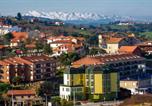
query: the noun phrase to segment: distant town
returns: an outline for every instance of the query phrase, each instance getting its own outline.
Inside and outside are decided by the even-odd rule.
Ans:
[[[20,12],[15,16],[1,16],[0,19],[0,106],[82,106],[152,106],[152,30],[152,23],[125,21],[117,21],[107,24],[87,25],[66,23],[60,20],[55,19],[53,20],[37,17],[31,17],[23,16]]]

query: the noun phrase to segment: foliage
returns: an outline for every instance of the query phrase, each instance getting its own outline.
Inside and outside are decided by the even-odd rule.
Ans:
[[[41,84],[39,90],[38,91],[38,95],[43,96],[41,97],[45,97],[45,95],[51,95],[54,91],[55,87],[53,83],[46,81],[45,82]]]
[[[65,54],[67,53],[65,53],[61,54],[60,59],[61,64],[66,65],[64,66],[69,65],[74,61],[77,60],[80,58],[78,54],[74,52],[72,53]]]
[[[64,99],[62,100],[61,101],[61,106],[73,106],[73,102],[72,101],[68,101]]]
[[[43,45],[42,42],[38,41],[36,41],[36,48],[38,52],[40,50],[43,49]]]
[[[13,78],[12,81],[14,85],[19,85],[21,83],[22,79],[20,76],[17,76]]]
[[[0,83],[0,94],[6,93],[11,87],[11,85],[9,84],[4,83]]]
[[[19,20],[22,20],[22,16],[20,12],[18,14],[17,12],[17,17],[15,17]]]
[[[44,44],[43,50],[44,54],[45,54],[49,55],[53,53],[52,49],[49,44]]]
[[[105,50],[98,48],[93,48],[89,50],[89,55],[104,54],[107,52]]]
[[[12,33],[8,33],[4,35],[3,36],[4,40],[9,41],[14,38],[13,34]]]

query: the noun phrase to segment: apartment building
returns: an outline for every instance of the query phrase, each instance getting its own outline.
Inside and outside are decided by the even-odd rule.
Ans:
[[[0,61],[0,80],[1,82],[12,83],[13,78],[17,76],[20,76],[23,82],[31,82],[44,80],[49,79],[55,76],[56,68],[56,61],[53,59],[47,56],[42,55],[40,56],[34,56],[18,57],[8,58]]]
[[[101,54],[97,55],[87,56],[80,59],[72,63],[73,66],[75,67],[79,67],[83,65],[87,66],[92,65],[99,65],[104,66],[102,65],[107,65],[112,68],[116,70],[120,73],[120,77],[121,79],[133,76],[136,76],[141,74],[144,73],[146,68],[145,63],[145,58],[132,54],[120,53],[116,54],[111,54],[99,55]]]
[[[75,99],[78,100],[88,99],[99,100],[112,100],[115,98],[117,98],[117,93],[119,90],[119,74],[116,72],[112,70],[105,70],[99,66],[97,65],[98,66],[93,66],[85,67],[83,66],[78,68],[74,68],[72,67],[67,70],[64,74],[64,84],[60,86],[60,96],[62,99],[71,100]]]

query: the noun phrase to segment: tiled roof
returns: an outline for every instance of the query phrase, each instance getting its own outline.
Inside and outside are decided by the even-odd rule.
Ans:
[[[34,44],[28,44],[24,47],[29,48],[36,48],[36,45]]]
[[[9,65],[9,63],[2,61],[0,61],[0,65]]]
[[[70,44],[74,43],[70,40],[58,40],[51,43],[52,44],[57,44],[68,43],[72,43]]]
[[[119,50],[119,52],[132,53],[139,47],[135,46],[121,46]]]
[[[53,59],[47,56],[42,55],[40,56],[30,56],[18,57],[8,58],[0,61],[0,64],[2,65],[13,64],[11,65],[22,64],[29,64],[30,65],[36,62],[45,61],[51,60]]]
[[[12,32],[14,38],[10,41],[12,42],[16,42],[22,40],[26,40],[28,37],[28,33],[26,32]]]
[[[122,38],[110,37],[107,41],[107,43],[118,43],[122,40],[124,39]]]
[[[112,63],[121,61],[125,61],[130,60],[128,61],[135,60],[141,60],[145,59],[141,57],[133,54],[129,54],[123,53],[124,54],[120,53],[122,54],[110,54],[112,55],[109,54],[105,55],[101,55],[87,56],[76,61],[71,64],[74,66],[88,65],[101,64]]]
[[[25,95],[36,95],[36,92],[32,90],[9,90],[7,93],[7,95],[12,96],[12,95],[15,96],[19,96],[22,95],[20,96]]]
[[[4,45],[0,45],[0,49],[3,49],[5,46]]]

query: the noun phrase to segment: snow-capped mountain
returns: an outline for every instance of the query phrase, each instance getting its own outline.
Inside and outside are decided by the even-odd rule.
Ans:
[[[93,21],[96,20],[111,20],[116,21],[121,20],[125,20],[129,19],[127,17],[111,16],[112,17],[107,16],[94,13],[87,13],[71,12],[43,12],[33,11],[30,11],[24,15],[26,16],[30,16],[39,17],[53,19],[57,19],[65,21],[69,21],[78,20],[82,21],[87,20]]]

